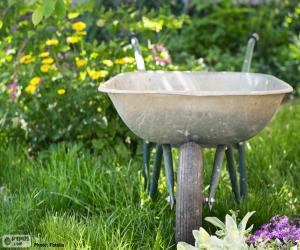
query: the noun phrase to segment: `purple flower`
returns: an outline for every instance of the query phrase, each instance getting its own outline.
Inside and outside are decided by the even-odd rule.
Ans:
[[[63,65],[67,68],[71,68],[72,66],[72,64],[70,63],[66,63]]]
[[[287,216],[282,216],[276,215],[271,218],[269,223],[265,224],[258,230],[248,238],[248,241],[252,244],[256,245],[261,242],[268,242],[268,241],[277,239],[281,241],[282,243],[285,242],[289,241],[295,244],[297,240],[298,242],[300,239],[300,229],[299,225],[296,224],[298,223],[292,223]]]

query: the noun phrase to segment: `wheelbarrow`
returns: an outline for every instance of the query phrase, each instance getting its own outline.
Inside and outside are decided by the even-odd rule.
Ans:
[[[217,146],[215,157],[215,161],[213,173],[211,180],[209,196],[206,200],[206,204],[208,204],[211,210],[216,191],[219,177],[221,170],[222,162],[225,152],[227,161],[228,170],[231,182],[232,190],[236,201],[239,202],[241,197],[243,199],[247,197],[247,181],[246,172],[245,149],[245,145],[243,141],[235,145],[227,145],[226,149],[223,145]],[[157,190],[159,176],[161,167],[162,155],[164,155],[166,178],[167,176],[167,184],[170,196],[170,203],[172,209],[175,200],[174,193],[174,183],[173,162],[171,150],[171,145],[165,145],[155,144],[155,154],[154,165],[151,176],[150,173],[150,156],[152,145],[154,144],[148,141],[144,141],[143,146],[143,154],[142,175],[144,179],[144,187],[147,191],[152,199],[155,197]],[[242,72],[249,72],[254,48],[259,38],[258,34],[253,33],[250,37],[247,43],[246,52],[242,69]],[[139,47],[139,43],[136,35],[133,33],[130,37],[129,42],[131,43],[134,53],[138,71],[145,71],[145,64]],[[239,155],[240,188],[239,189],[236,171],[234,165],[233,148],[237,148]],[[149,176],[152,181],[147,181]]]
[[[179,145],[179,165],[177,181],[176,208],[176,241],[192,242],[192,230],[200,227],[202,218],[202,208],[204,201],[202,185],[203,177],[203,162],[202,149],[206,147],[213,147],[226,148],[226,145],[232,145],[242,142],[251,138],[261,131],[271,119],[279,106],[285,94],[292,92],[292,87],[274,76],[264,74],[252,73],[224,72],[203,72],[175,71],[171,72],[159,71],[144,71],[119,74],[109,80],[103,85],[99,87],[100,91],[108,94],[116,109],[125,124],[138,136],[145,140],[164,145]]]
[[[249,139],[261,131],[271,119],[281,102],[285,94],[292,92],[292,87],[275,77],[270,75],[254,73],[220,72],[185,72],[146,71],[120,74],[112,78],[98,89],[108,94],[120,116],[127,126],[138,136],[145,140],[164,145],[174,144],[180,146],[177,183],[176,206],[176,241],[192,242],[191,235],[193,229],[199,228],[201,224],[202,208],[204,201],[202,190],[203,166],[202,147],[226,147]]]

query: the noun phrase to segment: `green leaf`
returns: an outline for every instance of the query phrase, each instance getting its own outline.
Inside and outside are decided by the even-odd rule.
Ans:
[[[43,16],[44,14],[45,18],[48,18],[50,15],[51,17],[51,15],[55,9],[55,7],[57,0],[44,0],[43,3]]]
[[[11,7],[14,3],[15,5],[16,0],[8,0],[8,6]]]
[[[215,217],[207,217],[204,219],[208,222],[209,222],[215,226],[223,230],[225,230],[225,224],[217,218]]]
[[[3,23],[0,19],[0,30],[3,26]]]
[[[193,235],[197,243],[198,242],[206,242],[210,239],[210,235],[208,233],[205,229],[201,227],[199,231],[197,230],[193,230]]]
[[[233,231],[238,229],[235,218],[234,214],[233,216],[231,216],[227,214],[225,217],[225,223],[226,231],[229,232]]]
[[[193,247],[194,246],[188,244],[184,242],[179,242],[177,245],[177,250],[197,250],[197,248]]]
[[[32,21],[35,26],[40,23],[40,22],[43,18],[43,8],[41,7],[39,7],[33,12],[32,17]]]
[[[66,12],[66,7],[63,0],[57,0],[55,8],[55,14],[56,14],[58,18],[62,19],[65,16]]]
[[[249,219],[255,212],[255,211],[251,212],[248,212],[242,220],[239,225],[239,229],[242,234],[244,234],[246,230],[246,225]]]
[[[11,75],[9,74],[11,73],[5,72],[1,74],[0,75],[0,80],[7,78]]]

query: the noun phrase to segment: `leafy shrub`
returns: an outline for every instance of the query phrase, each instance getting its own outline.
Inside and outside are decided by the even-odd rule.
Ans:
[[[202,57],[210,70],[223,70],[240,71],[244,55],[247,40],[252,33],[258,33],[260,37],[251,68],[255,72],[268,73],[276,76],[286,81],[296,87],[300,81],[299,76],[300,65],[297,41],[299,30],[300,6],[298,1],[267,1],[270,3],[257,6],[249,4],[238,4],[234,1],[193,1],[188,13],[191,17],[191,21],[183,26],[176,39],[169,40],[168,46],[179,59],[183,53],[198,57]]]
[[[106,96],[97,92],[98,85],[109,78],[121,72],[135,71],[136,67],[132,49],[128,42],[130,32],[134,30],[142,34],[153,44],[160,43],[157,37],[180,28],[187,19],[184,15],[177,18],[163,10],[159,11],[158,18],[154,12],[129,10],[121,7],[114,11],[102,9],[97,14],[88,12],[80,13],[70,7],[64,20],[55,17],[49,18],[35,28],[31,21],[31,6],[22,5],[18,2],[8,7],[7,16],[13,9],[17,12],[10,17],[4,18],[3,26],[1,32],[4,37],[0,45],[2,56],[0,66],[1,92],[6,94],[1,97],[1,106],[0,111],[6,118],[6,124],[11,128],[11,132],[26,137],[31,144],[33,150],[46,146],[50,143],[62,141],[82,141],[98,150],[102,149],[120,142],[130,142],[133,152],[136,146],[136,139],[123,124]],[[157,58],[152,57],[153,52],[144,40],[142,48],[146,61],[148,69],[184,69],[188,67],[172,65],[169,60],[161,66]],[[193,64],[198,71],[202,67],[195,60],[188,65]],[[166,53],[160,53],[157,57],[164,57]]]

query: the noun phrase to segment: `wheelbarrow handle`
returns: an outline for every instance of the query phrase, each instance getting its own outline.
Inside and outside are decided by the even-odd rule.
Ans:
[[[137,67],[138,71],[144,71],[145,69],[145,65],[144,60],[141,53],[138,39],[137,38],[135,35],[131,35],[130,38],[130,42],[134,51],[135,61],[136,59]]]
[[[249,72],[252,59],[253,53],[254,48],[256,43],[257,43],[259,39],[259,35],[257,33],[253,33],[249,39],[248,42],[247,46],[246,53],[243,65],[242,72]]]

